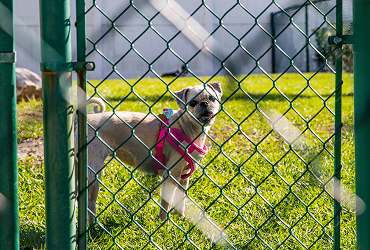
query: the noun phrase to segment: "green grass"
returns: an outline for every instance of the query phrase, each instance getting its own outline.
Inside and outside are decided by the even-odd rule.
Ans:
[[[44,249],[45,241],[45,228],[46,222],[45,217],[44,178],[43,164],[38,164],[39,160],[31,156],[27,156],[26,158],[19,161],[19,171],[18,175],[19,187],[19,204],[20,226],[20,249]]]
[[[43,168],[42,159],[31,154],[29,154],[23,159],[19,159],[18,181],[19,183],[19,204],[20,226],[20,249],[43,249],[45,242],[45,212],[43,172]],[[23,101],[17,104],[17,124],[18,128],[17,139],[19,144],[30,139],[37,139],[43,136],[43,125],[42,121],[43,115],[42,113],[43,107],[42,101],[38,101],[33,99],[28,102]]]
[[[333,183],[334,119],[334,74],[311,75],[310,85],[302,76],[296,74],[272,75],[273,81],[262,75],[252,75],[243,80],[241,86],[244,91],[239,90],[236,83],[227,78],[219,77],[212,79],[223,82],[224,95],[222,108],[211,131],[207,145],[210,150],[205,159],[201,161],[202,167],[198,169],[192,177],[188,191],[188,202],[195,218],[203,209],[214,223],[224,230],[228,242],[238,249],[306,249],[333,249],[333,201],[332,196]],[[171,220],[162,224],[157,217],[160,199],[160,178],[134,172],[118,163],[117,159],[107,159],[98,200],[98,224],[89,233],[89,249],[177,249],[222,249],[231,247],[224,241],[217,244],[211,239],[218,239],[217,234],[205,231],[213,228],[205,223],[201,227],[194,221],[170,214]],[[138,82],[134,79],[129,81],[135,93],[131,93],[131,87],[123,80],[91,81],[88,90],[89,96],[98,94],[109,103],[108,109],[126,110],[159,113],[166,107],[176,108],[176,102],[167,90],[167,85],[157,79],[143,79]],[[40,249],[44,243],[45,215],[43,200],[43,169],[30,157],[20,163],[20,198],[21,240],[23,249]],[[353,92],[353,74],[344,74],[342,118],[344,125],[342,132],[342,182],[351,193],[355,191],[354,177]],[[341,216],[341,249],[356,249],[355,214],[350,202],[343,204]],[[299,140],[290,145],[272,128],[264,114],[283,114],[296,130],[303,134]],[[168,77],[169,89],[175,91],[198,82],[195,78],[182,78],[172,82]],[[37,121],[35,126],[25,126],[19,129],[25,136],[38,136]],[[22,104],[17,107],[23,109]]]

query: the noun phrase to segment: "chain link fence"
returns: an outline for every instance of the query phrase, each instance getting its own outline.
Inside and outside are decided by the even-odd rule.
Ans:
[[[86,2],[86,60],[96,62],[96,71],[87,73],[87,92],[90,97],[100,97],[115,117],[120,110],[141,112],[150,115],[159,115],[164,108],[177,108],[174,92],[186,87],[220,80],[224,92],[219,113],[206,141],[209,152],[192,176],[186,194],[186,214],[184,219],[170,212],[164,222],[159,220],[161,178],[141,174],[134,169],[139,166],[126,166],[116,155],[116,148],[111,148],[111,155],[106,160],[102,171],[96,172],[89,168],[95,177],[88,185],[100,184],[95,221],[88,229],[88,248],[96,249],[331,249],[340,240],[336,236],[340,226],[333,224],[339,214],[334,212],[335,194],[339,187],[335,184],[340,170],[335,170],[335,138],[342,128],[335,123],[335,95],[342,85],[335,86],[334,70],[326,58],[338,48],[334,46],[328,56],[321,54],[312,41],[320,26],[335,26],[333,14],[338,6],[334,1],[328,1],[323,10],[313,1],[302,1],[296,12],[288,12],[276,1],[225,1],[219,2],[197,1],[143,1],[107,2],[94,0]],[[315,10],[317,26],[306,29],[295,18],[307,7]],[[322,57],[323,64],[312,73],[305,73],[304,58],[308,49],[312,56]],[[270,21],[271,13],[277,12],[287,20],[284,27],[272,30]],[[298,41],[285,39],[285,32],[296,32],[302,39]],[[95,129],[95,138],[104,141],[99,136],[99,128],[88,127]],[[324,67],[330,68],[332,73],[319,73]],[[281,59],[272,61],[273,55],[278,53]],[[295,45],[293,50],[288,50],[289,44]],[[98,20],[99,26],[91,25]]]
[[[335,55],[330,56],[329,63],[325,64],[324,57],[328,56],[332,50],[327,41],[328,36],[335,35],[336,5],[336,1],[332,0],[319,0],[312,3],[296,4],[286,9],[271,14],[272,35],[277,37],[277,43],[281,44],[281,49],[291,57],[296,54],[295,65],[305,72],[324,71],[333,71],[335,59]],[[274,48],[273,57],[273,72],[283,72],[290,64],[289,60],[278,48]],[[343,1],[343,21],[346,35],[352,34],[352,25],[353,21],[352,10],[352,0]],[[353,72],[353,60],[346,59],[350,62],[347,63]],[[290,25],[292,16],[295,25]],[[311,44],[307,46],[307,38]],[[291,68],[288,72],[295,72]],[[352,51],[347,53],[352,55]]]

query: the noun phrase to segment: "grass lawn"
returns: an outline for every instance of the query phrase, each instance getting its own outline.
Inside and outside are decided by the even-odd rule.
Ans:
[[[310,81],[297,74],[271,75],[273,80],[263,75],[250,75],[239,84],[229,78],[217,77],[211,80],[223,82],[224,95],[222,108],[210,132],[207,144],[209,152],[201,162],[201,166],[191,178],[187,202],[189,208],[186,218],[180,218],[170,213],[170,219],[162,224],[157,217],[160,199],[160,178],[141,174],[123,166],[115,158],[107,159],[97,206],[98,223],[89,232],[89,249],[234,249],[333,249],[333,216],[334,130],[334,74],[321,73],[316,75],[305,75]],[[176,103],[168,90],[175,91],[189,85],[200,84],[196,78],[180,78],[172,83],[170,78],[164,78],[167,84],[157,79],[133,79],[126,82],[121,80],[90,81],[88,95],[98,95],[107,101],[107,109],[160,113],[164,107],[177,108]],[[19,177],[21,240],[22,249],[42,249],[44,242],[45,219],[43,175],[43,166],[30,154],[19,162]],[[356,249],[356,230],[354,204],[351,196],[355,192],[353,110],[353,74],[344,74],[342,105],[342,182],[346,191],[341,214],[341,249]],[[41,101],[18,104],[18,125],[19,129],[18,142],[42,135]],[[224,230],[222,239],[218,229]],[[202,217],[203,210],[208,220]],[[273,127],[271,120],[276,121]]]

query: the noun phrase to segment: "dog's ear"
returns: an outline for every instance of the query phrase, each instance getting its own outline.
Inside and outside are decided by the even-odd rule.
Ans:
[[[219,82],[214,82],[210,83],[207,83],[207,86],[211,88],[216,94],[219,100],[221,100],[222,94],[223,94],[221,86],[221,83]]]
[[[189,87],[188,87],[186,88],[185,88],[179,91],[174,92],[174,93],[176,96],[176,98],[175,98],[180,109],[186,110],[185,109],[185,105],[183,105],[187,103],[187,100],[186,95],[189,89]]]

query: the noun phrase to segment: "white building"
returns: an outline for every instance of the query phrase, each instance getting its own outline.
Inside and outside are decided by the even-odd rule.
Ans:
[[[154,76],[152,72],[148,72],[150,67],[154,72],[159,74],[176,71],[186,62],[191,71],[200,76],[204,75],[225,74],[225,70],[219,71],[222,61],[233,74],[261,73],[261,68],[267,72],[272,72],[272,35],[271,14],[282,10],[278,7],[285,8],[305,2],[300,0],[276,0],[274,5],[271,0],[253,1],[249,0],[239,1],[243,5],[238,5],[236,0],[206,1],[204,6],[200,0],[170,0],[171,8],[165,6],[166,0],[134,0],[134,6],[130,6],[129,1],[97,0],[95,7],[91,8],[93,0],[88,0],[86,4],[86,9],[92,8],[86,16],[88,42],[87,47],[88,52],[92,51],[87,60],[96,62],[96,70],[88,75],[90,79],[102,79],[106,77],[115,78],[122,76],[126,78],[133,78],[143,76],[150,77]],[[24,67],[40,74],[40,45],[39,0],[15,0],[14,5],[17,67]],[[300,50],[302,45],[298,40],[303,39],[303,46],[307,39],[302,35],[287,37],[282,34],[277,40],[280,47],[285,48],[288,55],[292,56]],[[293,16],[293,21],[300,29],[305,30],[304,8]],[[324,22],[324,17],[316,12],[308,31]],[[76,53],[76,38],[74,24],[73,29],[72,40],[73,52]],[[75,1],[71,1],[72,24],[75,22]],[[305,64],[305,55],[294,60],[297,65]],[[335,17],[335,12],[330,12],[328,16]],[[183,27],[187,18],[188,29]],[[254,69],[256,65],[256,59],[260,68]],[[344,3],[350,6],[351,0]],[[149,21],[152,28],[148,28]],[[315,57],[310,55],[311,61]],[[117,70],[118,74],[112,71]]]

